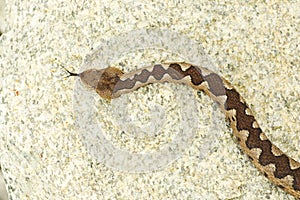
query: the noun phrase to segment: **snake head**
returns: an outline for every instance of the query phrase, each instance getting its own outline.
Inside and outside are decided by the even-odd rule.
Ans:
[[[109,68],[101,69],[90,69],[79,73],[79,76],[82,82],[85,86],[94,90],[103,98],[107,99],[111,99],[114,98],[113,95],[114,89],[115,91],[115,86],[120,79],[120,77],[123,73],[122,71],[116,68],[112,67],[107,67]]]

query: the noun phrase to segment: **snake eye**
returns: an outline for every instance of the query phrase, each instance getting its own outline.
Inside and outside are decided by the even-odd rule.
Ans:
[[[236,120],[235,116],[231,116],[230,115],[229,120],[235,122]]]

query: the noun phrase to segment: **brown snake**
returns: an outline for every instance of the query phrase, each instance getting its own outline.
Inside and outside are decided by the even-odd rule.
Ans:
[[[67,71],[70,76],[79,76],[84,85],[95,90],[101,97],[108,99],[116,98],[123,94],[136,90],[140,87],[153,83],[162,82],[182,83],[188,85],[197,90],[201,90],[215,101],[224,113],[229,121],[234,134],[237,138],[241,148],[250,158],[254,164],[269,180],[289,193],[300,200],[300,163],[291,158],[285,154],[268,139],[259,126],[246,102],[228,81],[208,69],[185,63],[165,63],[139,69],[135,71],[124,74],[121,70],[113,67],[109,67],[101,70],[95,69],[90,69],[77,74]]]

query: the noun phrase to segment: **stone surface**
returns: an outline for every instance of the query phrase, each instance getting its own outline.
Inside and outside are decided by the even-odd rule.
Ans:
[[[62,78],[66,75],[60,65],[76,72],[83,68],[86,56],[94,51],[104,41],[123,33],[141,29],[158,28],[174,31],[202,45],[217,72],[233,83],[249,104],[262,128],[273,142],[289,155],[299,161],[300,103],[299,32],[300,27],[299,2],[248,1],[243,3],[239,1],[204,1],[197,3],[190,1],[103,1],[62,1],[32,0],[30,1],[8,1],[6,7],[7,14],[4,34],[0,38],[1,80],[0,91],[1,163],[10,199],[214,199],[294,199],[289,195],[270,183],[262,174],[257,171],[245,155],[241,152],[226,123],[216,106],[202,94],[197,100],[200,116],[199,129],[191,146],[185,151],[184,155],[162,170],[150,173],[129,173],[110,169],[91,156],[82,141],[82,136],[74,125],[76,121],[73,106],[73,90],[79,80]],[[182,58],[186,59],[183,49],[181,55],[174,56],[172,52],[153,50],[153,54],[146,53],[144,45],[139,51],[128,46],[120,57],[111,59],[102,55],[108,63],[128,71],[145,63]],[[167,134],[159,136],[155,140],[136,143],[133,139],[119,131],[121,134],[106,135],[115,144],[133,151],[155,148],[169,139]],[[159,102],[172,101],[172,98],[155,96],[158,90],[167,95],[168,91],[154,85],[136,92],[131,106],[142,104],[142,109],[147,110],[146,106],[153,96]],[[216,128],[218,131],[210,135]],[[181,49],[191,48],[187,46]]]

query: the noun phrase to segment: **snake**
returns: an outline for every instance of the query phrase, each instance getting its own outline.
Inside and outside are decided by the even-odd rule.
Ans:
[[[149,84],[167,82],[184,84],[202,92],[209,96],[219,107],[224,114],[231,127],[233,134],[237,139],[237,142],[242,150],[250,159],[256,168],[264,174],[271,182],[296,198],[300,200],[300,163],[287,155],[269,140],[260,127],[251,110],[245,100],[233,86],[232,84],[216,73],[204,67],[198,66],[184,62],[172,62],[166,63],[155,64],[126,73],[115,67],[109,67],[102,69],[89,69],[79,73],[74,73],[67,70],[69,76],[75,76],[79,77],[84,86],[97,92],[102,98],[110,100],[118,97],[124,94],[129,93]]]

